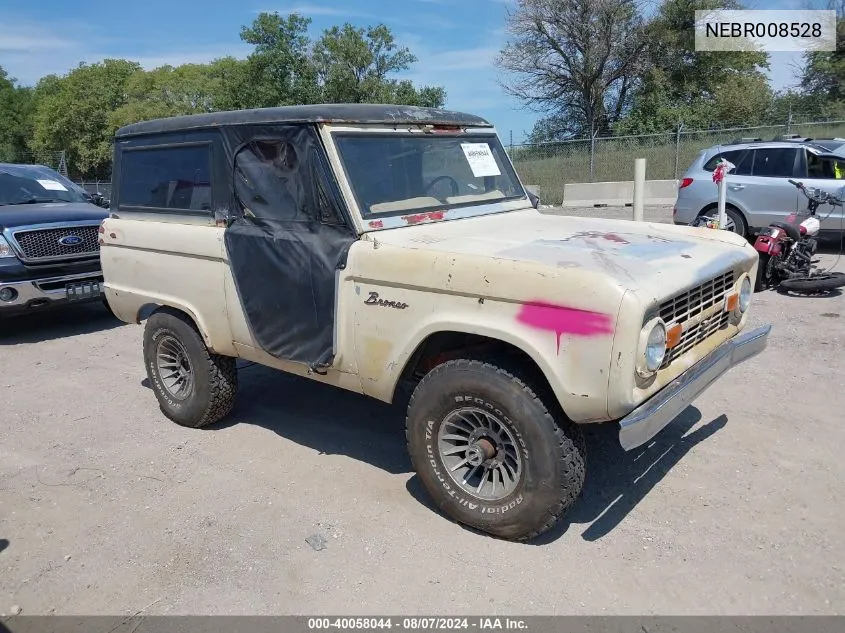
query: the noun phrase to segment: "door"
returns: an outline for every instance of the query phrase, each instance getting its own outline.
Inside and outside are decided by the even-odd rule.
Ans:
[[[235,131],[237,142],[230,143],[233,168],[233,192],[238,213],[225,232],[225,243],[239,300],[255,343],[266,352],[280,359],[303,363],[314,369],[329,367],[334,357],[335,309],[337,271],[343,264],[347,250],[356,238],[348,222],[315,129],[311,125],[265,127],[247,135],[243,129]]]
[[[786,217],[798,209],[798,197],[801,193],[787,181],[798,177],[801,147],[752,148],[744,162],[746,175],[735,176],[728,174],[727,202],[736,201],[738,207],[745,209],[749,226],[758,228],[763,227],[774,221],[784,221]]]
[[[804,160],[803,169],[804,175],[800,180],[809,188],[817,188],[841,197],[845,196],[845,178],[840,177],[834,169],[834,163],[830,160],[824,160],[812,151],[804,150]],[[820,221],[821,230],[842,232],[845,228],[845,218],[842,207],[834,207],[830,205],[820,205],[816,213]],[[801,193],[801,210],[805,209],[807,200]]]

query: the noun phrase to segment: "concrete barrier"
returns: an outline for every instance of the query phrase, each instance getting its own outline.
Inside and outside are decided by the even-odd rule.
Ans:
[[[566,207],[581,206],[616,206],[629,205],[633,204],[634,188],[634,181],[620,181],[616,182],[572,183],[564,185],[564,197],[562,206]],[[674,204],[676,200],[679,182],[675,180],[646,180],[644,190],[644,204]]]

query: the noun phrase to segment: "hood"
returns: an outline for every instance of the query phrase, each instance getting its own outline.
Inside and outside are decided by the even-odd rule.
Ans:
[[[370,235],[370,239],[394,246],[532,263],[587,276],[599,275],[614,280],[619,286],[633,290],[649,289],[658,296],[719,274],[731,268],[744,265],[747,270],[758,255],[743,237],[725,231],[664,224],[545,214],[529,210],[385,230]]]
[[[98,222],[108,217],[109,211],[91,204],[82,202],[65,202],[61,203],[51,203],[8,205],[0,206],[0,227],[7,228],[13,228],[25,225],[82,221]]]

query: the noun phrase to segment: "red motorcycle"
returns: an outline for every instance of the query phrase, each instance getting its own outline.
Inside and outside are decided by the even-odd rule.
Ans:
[[[821,223],[815,214],[821,204],[843,207],[843,199],[818,189],[807,189],[802,182],[788,180],[808,198],[807,212],[790,214],[784,222],[772,222],[767,229],[758,234],[754,245],[759,255],[756,289],[772,288],[781,291],[812,294],[832,291],[845,285],[845,273],[831,272],[817,267],[818,260],[813,259],[817,249],[817,237]]]

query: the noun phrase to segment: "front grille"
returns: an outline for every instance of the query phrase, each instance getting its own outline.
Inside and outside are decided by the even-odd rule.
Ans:
[[[690,290],[684,292],[662,303],[660,307],[660,317],[668,325],[675,323],[683,323],[701,314],[710,308],[719,304],[723,301],[726,295],[733,287],[735,280],[734,271],[729,271],[710,280]]]
[[[681,339],[677,346],[672,349],[667,353],[663,363],[661,369],[668,367],[674,360],[686,353],[718,331],[728,325],[730,316],[728,312],[720,311],[692,326],[681,335]]]
[[[14,233],[14,237],[18,244],[25,259],[29,261],[49,259],[71,258],[88,255],[95,255],[99,253],[98,234],[98,225],[85,226],[52,228],[19,231]],[[75,236],[81,240],[78,244],[64,244],[60,241],[71,236]]]

